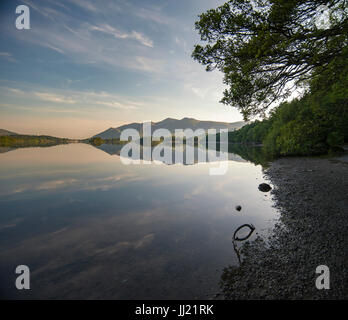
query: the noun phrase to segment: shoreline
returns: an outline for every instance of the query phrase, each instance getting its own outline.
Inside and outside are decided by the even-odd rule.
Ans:
[[[348,237],[347,233],[348,225],[348,157],[346,153],[343,157],[327,158],[290,157],[277,159],[264,171],[266,180],[270,181],[275,188],[271,192],[276,207],[280,213],[279,221],[267,239],[258,238],[254,241],[243,244],[242,248],[243,260],[240,268],[230,266],[224,270],[221,280],[221,289],[226,299],[348,299],[348,249]],[[330,270],[330,290],[318,290],[314,284],[318,275],[315,268],[320,265],[327,265]]]

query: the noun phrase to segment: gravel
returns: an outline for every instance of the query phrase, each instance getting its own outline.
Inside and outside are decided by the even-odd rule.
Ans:
[[[280,212],[280,219],[267,239],[259,237],[251,242],[245,242],[242,247],[242,263],[240,267],[232,266],[225,268],[221,278],[221,288],[225,299],[348,299],[348,167],[347,156],[333,159],[313,158],[282,158],[273,162],[265,172],[265,178],[269,180],[274,187],[271,193]],[[315,283],[318,276],[315,269],[320,265],[325,265],[329,267],[330,273],[330,290],[317,289]]]

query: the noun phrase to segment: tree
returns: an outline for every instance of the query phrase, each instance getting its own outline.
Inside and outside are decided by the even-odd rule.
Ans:
[[[348,40],[348,0],[342,0],[241,0],[231,0],[216,9],[212,9],[200,15],[196,25],[202,41],[207,43],[203,46],[197,43],[191,56],[200,63],[206,66],[207,71],[218,69],[224,73],[224,82],[228,87],[223,94],[222,103],[236,107],[240,110],[246,120],[255,115],[262,115],[273,102],[283,100],[290,94],[293,89],[306,83],[316,75],[327,72],[339,60],[347,62],[348,56],[347,48]],[[328,18],[324,26],[321,20],[324,16]]]
[[[93,137],[95,138],[91,138],[89,141],[92,145],[99,146],[104,143],[105,143],[105,140],[101,139],[103,138],[97,137]]]

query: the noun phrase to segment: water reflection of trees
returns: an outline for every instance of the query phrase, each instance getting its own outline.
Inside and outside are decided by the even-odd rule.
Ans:
[[[240,162],[247,161],[254,163],[256,165],[261,165],[266,167],[269,162],[273,158],[260,146],[252,146],[237,144],[228,144],[228,160]],[[124,145],[116,144],[102,144],[95,147],[111,155],[116,155],[120,156],[122,149]],[[209,161],[208,153],[215,152],[219,155],[220,149],[219,143],[215,146],[205,146],[200,144],[195,146],[196,151],[199,149],[207,152],[206,162],[210,162]],[[194,163],[202,162],[198,157],[198,152],[194,153]],[[183,146],[183,155],[184,163],[185,165],[186,153],[186,145]],[[140,160],[144,159],[142,150],[143,148],[141,145]],[[175,163],[174,154],[175,147],[171,149],[173,149],[172,155],[173,155],[172,163]],[[170,146],[166,146],[166,148],[171,148]],[[151,159],[154,160],[161,160],[159,159]]]
[[[239,144],[229,144],[229,153],[233,153],[237,154],[243,158],[244,159],[257,165],[261,165],[266,167],[271,160],[273,159],[271,155],[261,146],[254,146]]]

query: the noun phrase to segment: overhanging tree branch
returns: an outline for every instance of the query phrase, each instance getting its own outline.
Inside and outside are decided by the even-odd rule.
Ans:
[[[341,55],[348,42],[347,0],[316,1],[300,0],[291,0],[287,1],[273,0],[266,1],[260,0],[249,1],[241,0],[231,0],[216,9],[210,10],[199,16],[200,20],[196,22],[196,28],[206,45],[196,45],[192,54],[193,58],[205,66],[207,71],[217,69],[224,73],[224,82],[229,88],[225,91],[221,102],[239,108],[245,119],[263,113],[272,102],[287,96],[286,87],[289,82],[301,83],[311,78],[312,74],[319,68],[321,71],[329,66],[332,61]],[[314,20],[318,14],[318,8],[321,4],[330,9],[332,14],[330,27],[323,29],[318,29]],[[334,18],[334,13],[341,18]]]

